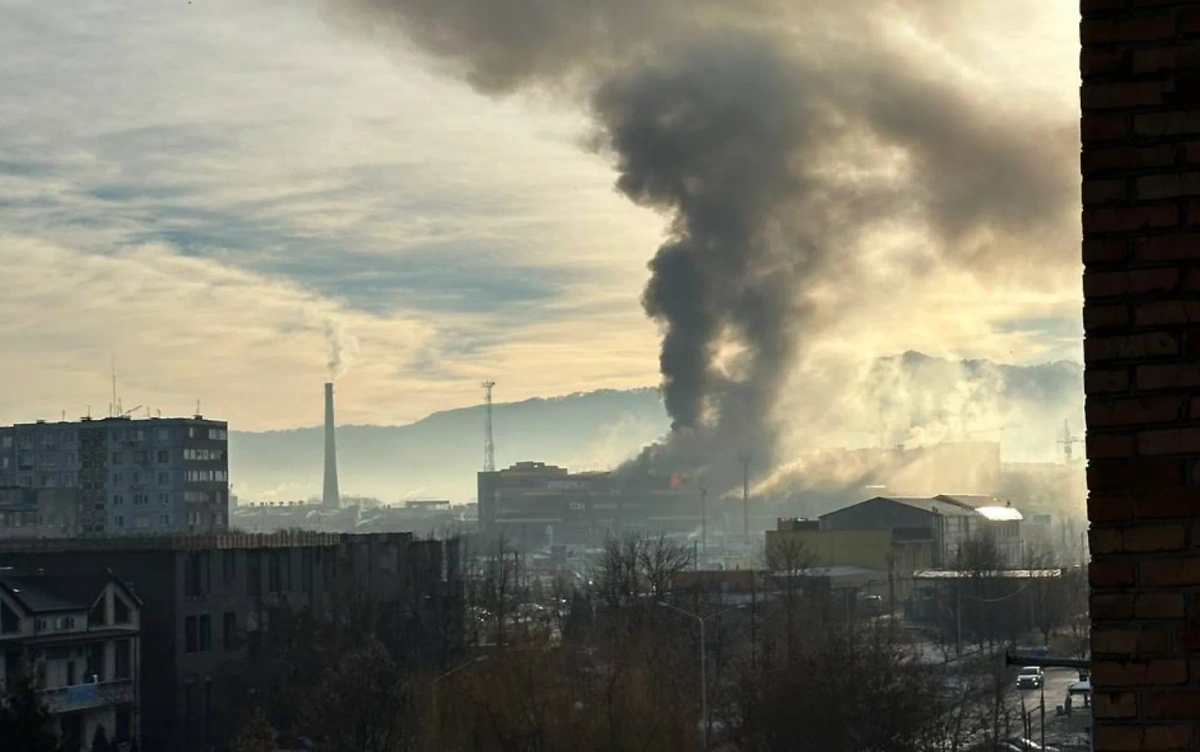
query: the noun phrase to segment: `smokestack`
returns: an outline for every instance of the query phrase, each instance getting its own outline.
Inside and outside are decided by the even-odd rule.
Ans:
[[[325,452],[324,483],[322,501],[324,507],[334,509],[340,508],[340,497],[338,484],[335,433],[333,383],[325,383]]]

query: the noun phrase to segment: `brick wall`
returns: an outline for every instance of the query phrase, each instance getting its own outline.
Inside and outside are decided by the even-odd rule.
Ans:
[[[1084,311],[1092,568],[1092,640],[1097,750],[1200,750],[1200,44],[1200,3],[1175,0],[1081,0],[1082,129]]]

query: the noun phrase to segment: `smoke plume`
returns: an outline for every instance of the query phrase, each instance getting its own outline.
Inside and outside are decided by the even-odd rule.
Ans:
[[[632,201],[662,213],[669,221],[668,238],[653,256],[642,306],[661,328],[660,371],[673,433],[643,454],[636,466],[706,466],[715,483],[740,477],[739,454],[750,453],[759,471],[773,466],[782,422],[774,413],[792,368],[835,319],[862,302],[855,280],[859,270],[878,261],[878,236],[902,227],[916,239],[891,253],[889,262],[917,277],[935,266],[956,265],[986,275],[1047,253],[1047,240],[1062,230],[1077,197],[1074,131],[1005,113],[953,70],[915,54],[894,38],[893,29],[952,23],[959,2],[878,0],[327,0],[331,18],[350,31],[374,37],[396,33],[481,91],[497,95],[532,89],[583,103],[596,128],[591,144],[615,162],[618,189]]]
[[[358,350],[358,339],[349,333],[341,322],[333,319],[326,319],[323,326],[323,334],[328,346],[327,368],[331,380],[335,380],[343,376],[350,366]]]

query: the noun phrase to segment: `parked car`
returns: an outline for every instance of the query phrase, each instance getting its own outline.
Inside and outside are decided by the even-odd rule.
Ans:
[[[1044,672],[1040,667],[1032,666],[1023,667],[1017,677],[1017,686],[1021,689],[1032,689],[1041,688],[1044,684]]]

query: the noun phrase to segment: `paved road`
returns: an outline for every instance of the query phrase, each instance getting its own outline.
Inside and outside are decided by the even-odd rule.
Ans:
[[[1090,708],[1082,708],[1082,698],[1074,697],[1071,717],[1057,715],[1056,707],[1065,704],[1068,687],[1078,680],[1078,671],[1073,669],[1048,668],[1045,672],[1046,736],[1048,745],[1061,746],[1065,742],[1079,738],[1090,725],[1091,719]],[[1020,707],[1022,696],[1027,710],[1032,713],[1032,736],[1035,741],[1040,741],[1041,725],[1040,703],[1041,699],[1041,689],[1019,690],[1014,689],[1014,699],[1016,706]]]

